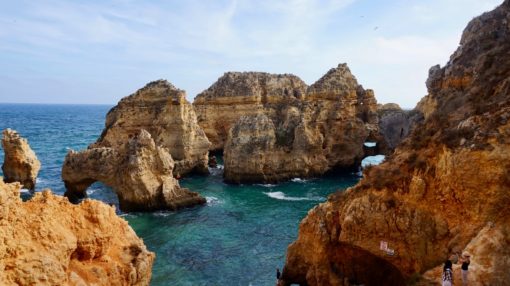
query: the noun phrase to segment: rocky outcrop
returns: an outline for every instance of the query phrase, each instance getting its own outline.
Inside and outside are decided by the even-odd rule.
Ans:
[[[409,116],[409,112],[402,110],[397,104],[391,103],[387,103],[389,104],[379,105],[377,110],[379,122],[379,131],[382,136],[384,140],[383,144],[386,150],[382,153],[388,153],[395,149],[400,143],[408,135],[410,130],[411,124]]]
[[[23,186],[23,187],[31,190],[35,190],[36,178],[40,169],[41,165],[34,152],[30,147],[26,139],[22,138],[16,131],[9,129],[5,129],[3,132],[2,146],[5,153],[4,161],[2,168],[5,182],[20,182]]]
[[[364,156],[363,144],[368,137],[378,133],[376,103],[372,90],[363,90],[344,63],[333,69],[303,93],[302,89],[292,89],[293,85],[279,88],[280,94],[268,98],[257,103],[258,108],[250,108],[250,115],[245,115],[231,127],[224,149],[225,177],[227,181],[236,183],[247,182],[276,182],[296,177],[307,177],[319,175],[331,170],[345,168],[355,168]]]
[[[223,150],[230,129],[238,120],[242,116],[256,115],[257,113],[264,112],[270,116],[274,116],[275,110],[275,105],[287,104],[292,102],[295,103],[300,99],[304,98],[307,86],[301,79],[296,76],[289,74],[272,74],[260,72],[228,72],[218,79],[218,81],[205,91],[197,95],[193,104],[197,114],[198,122],[205,132],[208,138],[212,142],[211,150]]]
[[[208,151],[210,143],[205,134],[198,124],[195,112],[192,105],[187,102],[184,91],[178,89],[165,80],[159,80],[150,83],[130,96],[124,98],[108,112],[104,130],[94,147],[114,147],[122,146],[131,137],[143,129],[149,132],[157,145],[167,148],[175,162],[174,174],[183,175],[193,171],[200,173],[208,173]]]
[[[495,10],[472,20],[465,30],[459,47],[445,67],[433,69],[427,83],[429,94],[426,100],[425,119],[382,165],[366,169],[360,183],[347,191],[331,195],[327,202],[313,208],[301,223],[298,239],[289,246],[281,284],[300,283],[310,285],[340,285],[345,279],[368,285],[403,285],[418,280],[433,282],[440,280],[440,267],[452,253],[471,251],[470,284],[505,285],[510,279],[509,262],[510,236],[510,196],[508,190],[510,174],[510,21],[510,0],[507,0]]]
[[[180,187],[178,181],[173,177],[174,163],[168,149],[157,145],[149,133],[143,129],[130,138],[121,146],[119,141],[115,147],[92,147],[80,152],[70,151],[67,155],[62,170],[62,177],[67,190],[66,195],[72,198],[81,198],[86,196],[86,190],[92,183],[99,181],[113,188],[118,195],[121,211],[149,211],[163,209],[175,210],[179,208],[205,203],[205,199],[196,193]]]
[[[77,205],[70,204],[66,198],[54,195],[48,190],[37,192],[30,201],[22,202],[19,196],[20,187],[18,183],[6,184],[0,181],[0,285],[150,285],[151,271],[155,255],[147,249],[126,221],[116,215],[114,208],[98,201],[86,200]]]

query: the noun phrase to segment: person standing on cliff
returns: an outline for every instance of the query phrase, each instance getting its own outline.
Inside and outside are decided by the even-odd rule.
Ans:
[[[461,261],[462,265],[461,266],[461,272],[462,284],[463,286],[467,286],[468,284],[468,267],[470,263],[470,257],[469,253],[464,253],[462,256]]]
[[[277,284],[279,282],[281,277],[281,273],[278,267],[276,270],[276,272]]]
[[[443,270],[442,277],[442,286],[452,286],[453,284],[453,279],[452,262],[449,260],[448,259],[445,263]]]

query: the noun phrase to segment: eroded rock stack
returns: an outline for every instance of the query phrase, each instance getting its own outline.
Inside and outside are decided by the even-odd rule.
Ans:
[[[62,170],[62,177],[67,188],[66,196],[73,198],[82,198],[86,196],[86,190],[92,183],[99,181],[113,188],[118,195],[121,211],[150,211],[164,209],[175,210],[184,207],[206,203],[205,199],[196,193],[180,187],[178,181],[173,177],[174,161],[168,149],[157,145],[149,133],[143,129],[131,138],[125,138],[126,142],[122,145],[118,142],[116,147],[92,147],[80,152],[70,151],[67,155]]]
[[[292,75],[272,75],[264,73],[227,73],[210,88],[196,98],[194,105],[197,109],[200,124],[211,138],[216,149],[224,149],[225,179],[230,182],[276,182],[296,177],[307,177],[320,175],[332,169],[353,168],[363,159],[363,144],[368,137],[378,132],[377,119],[377,104],[372,91],[363,89],[344,63],[332,69],[318,81],[308,88],[300,79]]]
[[[21,137],[16,131],[9,129],[5,129],[3,132],[2,145],[5,155],[2,167],[5,182],[20,182],[23,186],[23,187],[31,190],[35,190],[36,179],[41,166],[40,162],[35,153],[30,147],[27,140]]]
[[[379,105],[377,110],[379,122],[379,131],[384,140],[382,146],[382,153],[388,153],[395,149],[408,135],[412,125],[410,117],[410,112],[401,109],[399,105],[392,103],[387,103],[389,104]]]
[[[155,255],[147,250],[142,240],[138,238],[127,222],[116,215],[114,208],[98,201],[86,200],[77,205],[71,204],[66,198],[54,195],[48,190],[36,193],[34,197],[25,203],[19,197],[20,187],[18,183],[6,184],[0,181],[0,285],[150,285],[152,265]]]
[[[137,92],[121,100],[107,115],[105,128],[97,142],[90,145],[86,150],[79,152],[72,151],[67,154],[62,171],[62,176],[67,189],[66,195],[72,198],[81,198],[86,196],[86,190],[93,182],[100,181],[113,188],[119,198],[120,208],[125,211],[149,211],[163,209],[173,210],[198,204],[204,204],[206,200],[197,194],[179,186],[178,181],[174,178],[191,172],[208,173],[208,151],[210,144],[202,129],[198,125],[193,106],[186,101],[185,92],[176,88],[167,81],[159,80],[148,84]]]
[[[410,136],[385,163],[367,170],[362,181],[356,186],[344,192],[331,195],[327,202],[315,207],[301,223],[298,239],[289,246],[282,284],[299,283],[310,285],[339,285],[348,280],[367,285],[403,285],[419,279],[439,282],[442,264],[454,253],[471,252],[470,285],[506,285],[510,279],[510,213],[507,208],[510,203],[510,57],[510,0],[507,0],[495,10],[472,20],[465,30],[459,47],[445,67],[432,69],[427,83],[429,94],[422,105],[426,107],[425,121],[415,128]],[[460,283],[459,265],[454,266],[455,285]]]

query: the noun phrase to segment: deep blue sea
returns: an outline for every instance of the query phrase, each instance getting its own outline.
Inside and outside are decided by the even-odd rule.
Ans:
[[[296,179],[277,185],[229,185],[222,182],[222,168],[211,170],[211,176],[194,176],[181,179],[180,184],[207,197],[207,205],[174,212],[136,213],[120,213],[129,223],[151,251],[157,252],[151,285],[275,285],[275,269],[284,265],[287,245],[296,239],[299,222],[312,207],[325,200],[329,193],[354,185],[360,178],[350,174],[307,180]],[[96,140],[103,128],[105,116],[111,106],[91,105],[46,105],[24,104],[0,104],[0,129],[13,128],[28,140],[42,164],[37,183],[36,192],[48,187],[58,194],[63,194],[65,189],[61,179],[61,167],[68,149],[80,150]],[[117,198],[113,190],[97,182],[88,189],[89,197],[110,203],[117,203]],[[4,156],[3,149],[0,153],[0,163]],[[26,191],[23,198],[27,198],[31,195]]]

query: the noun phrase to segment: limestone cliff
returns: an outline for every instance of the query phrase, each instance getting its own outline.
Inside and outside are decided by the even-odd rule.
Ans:
[[[225,179],[230,182],[275,182],[297,177],[309,177],[323,174],[328,171],[341,168],[354,168],[364,156],[363,143],[372,133],[377,134],[377,105],[372,91],[363,89],[344,63],[336,68],[332,69],[318,81],[308,88],[306,93],[290,87],[279,89],[284,91],[278,96],[268,97],[274,99],[262,100],[263,104],[257,103],[258,108],[250,108],[250,113],[236,122],[230,130],[224,149]]]
[[[70,151],[67,155],[62,170],[62,177],[67,189],[66,195],[72,198],[76,197],[81,198],[86,196],[86,190],[93,182],[100,181],[109,186],[118,194],[121,211],[148,211],[162,209],[169,209],[173,210],[184,207],[205,203],[205,199],[196,193],[180,187],[178,182],[173,176],[174,162],[167,148],[158,146],[148,132],[143,129],[129,138],[125,138],[126,142],[121,146],[119,141],[115,147],[96,147],[92,146],[81,152]]]
[[[229,130],[237,121],[242,116],[254,115],[262,111],[266,112],[269,116],[274,116],[274,109],[275,105],[294,103],[303,98],[305,94],[307,86],[301,79],[296,76],[289,74],[272,74],[260,72],[228,72],[221,77],[209,88],[196,96],[193,104],[196,110],[199,125],[203,128],[208,138],[212,142],[211,150],[222,150],[226,142]]]
[[[362,182],[347,191],[331,195],[327,202],[315,207],[301,223],[298,239],[289,246],[281,284],[286,285],[292,282],[310,285],[340,285],[347,280],[368,285],[402,285],[417,280],[439,281],[441,264],[454,252],[471,251],[470,281],[483,285],[506,285],[510,279],[510,213],[507,208],[510,203],[510,180],[510,5],[510,0],[506,1],[497,8],[471,21],[464,32],[459,47],[445,67],[432,69],[427,83],[429,94],[425,102],[425,119],[382,165],[366,169]],[[381,250],[381,242],[386,242],[389,250]]]
[[[147,250],[142,240],[138,238],[126,221],[116,215],[114,208],[98,201],[86,200],[77,205],[70,204],[66,198],[54,195],[48,190],[36,193],[34,197],[25,203],[19,197],[20,186],[18,183],[6,184],[0,181],[0,285],[150,285],[151,271],[155,255]]]
[[[31,190],[35,190],[36,178],[40,169],[41,165],[34,152],[30,147],[27,140],[21,137],[16,131],[9,129],[5,129],[3,132],[2,146],[5,154],[2,169],[5,182],[20,182],[23,186],[23,187]]]
[[[174,172],[179,175],[183,175],[192,171],[203,173],[208,173],[207,165],[208,161],[208,151],[210,143],[205,134],[198,124],[195,112],[192,105],[187,102],[184,91],[178,89],[165,80],[159,80],[150,83],[135,93],[120,100],[118,104],[109,111],[106,118],[105,129],[95,146],[110,147],[116,147],[124,144],[131,137],[143,129],[149,132],[157,145],[167,148],[175,162]]]
[[[381,152],[388,153],[395,149],[399,145],[402,140],[406,138],[409,133],[411,126],[411,121],[410,117],[409,112],[402,110],[397,104],[390,103],[382,105],[379,105],[377,110],[379,122],[379,131],[382,136],[384,140],[381,145],[384,145],[382,149],[387,149]]]

